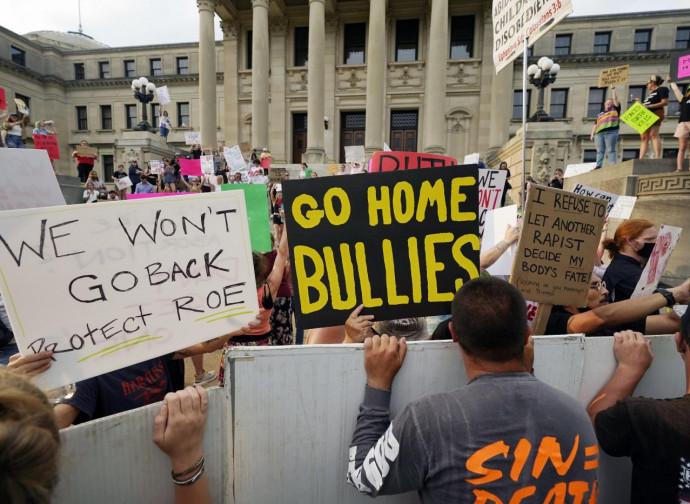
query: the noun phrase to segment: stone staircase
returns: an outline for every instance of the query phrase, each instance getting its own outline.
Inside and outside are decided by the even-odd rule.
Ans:
[[[67,204],[79,204],[83,203],[83,198],[84,185],[78,177],[65,175],[56,175],[57,180]]]

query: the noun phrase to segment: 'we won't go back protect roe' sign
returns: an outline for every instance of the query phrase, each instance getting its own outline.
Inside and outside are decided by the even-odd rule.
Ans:
[[[477,170],[476,166],[364,174],[347,177],[332,177],[298,181],[287,180],[283,183],[293,282],[298,302],[298,314],[305,328],[342,325],[352,310],[362,302],[365,307],[364,313],[374,315],[377,320],[385,320],[448,313],[455,293],[463,283],[478,276],[479,255]]]
[[[38,383],[49,388],[71,383],[117,369],[237,330],[255,317],[258,307],[244,197],[240,191],[74,206],[0,212],[0,288],[21,354],[52,350],[54,362],[49,370],[36,378]]]

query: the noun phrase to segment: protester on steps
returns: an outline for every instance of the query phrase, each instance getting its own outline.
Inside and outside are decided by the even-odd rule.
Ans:
[[[95,154],[88,156],[80,156],[75,148],[72,154],[72,158],[76,158],[78,175],[82,183],[86,183],[89,173],[93,170],[95,162],[96,156]],[[81,140],[80,145],[82,147],[88,147],[89,145],[86,140]]]
[[[608,155],[609,164],[617,164],[617,144],[619,133],[621,106],[616,93],[615,86],[611,85],[611,97],[605,101],[603,111],[598,114],[590,136],[590,140],[595,142],[597,152],[595,169],[602,168],[605,155]]]
[[[661,159],[661,140],[659,136],[659,130],[665,116],[665,112],[664,107],[668,104],[669,92],[668,88],[660,86],[663,82],[663,78],[658,75],[651,75],[646,87],[649,93],[641,105],[657,115],[659,118],[651,127],[641,134],[640,159],[645,159],[648,149],[648,143],[651,140],[653,146],[655,159]]]
[[[669,76],[668,81],[671,88],[679,103],[679,122],[673,136],[679,139],[679,146],[677,158],[677,167],[676,172],[682,172],[685,155],[690,137],[690,85],[687,89],[684,95],[683,95],[675,82],[671,82]]]

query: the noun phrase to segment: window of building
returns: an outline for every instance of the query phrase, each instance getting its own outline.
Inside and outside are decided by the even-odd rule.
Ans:
[[[550,116],[555,119],[564,118],[566,117],[567,111],[568,89],[552,89],[551,93]]]
[[[532,57],[533,55],[533,46],[528,46],[527,51],[527,55],[528,57]]]
[[[150,76],[161,76],[162,74],[162,60],[159,58],[153,58],[155,59],[150,59]]]
[[[554,55],[569,55],[571,52],[572,34],[561,34],[556,36],[555,40],[555,44]]]
[[[303,67],[308,65],[308,51],[309,31],[309,27],[296,27],[294,30],[294,67]]]
[[[597,152],[596,149],[585,149],[583,152],[583,163],[587,163],[596,162],[596,156]]]
[[[465,16],[452,16],[451,21],[450,46],[450,59],[473,58],[473,52],[474,33],[475,19],[473,15]]]
[[[151,106],[151,122],[153,126],[153,127],[158,128],[160,123],[159,120],[160,110],[160,106],[161,105],[152,103]]]
[[[608,53],[610,49],[611,32],[596,32],[594,37],[593,53]]]
[[[125,104],[125,113],[126,129],[132,129],[137,123],[137,108],[136,104]]]
[[[99,78],[101,79],[105,79],[110,78],[110,63],[108,62],[100,62],[98,63],[99,69]]]
[[[678,27],[676,31],[676,35],[675,46],[676,49],[686,49],[690,48],[690,27]]]
[[[136,71],[135,65],[135,61],[133,60],[125,60],[124,63],[124,76],[127,77],[135,77]]]
[[[522,115],[523,95],[522,90],[514,90],[513,107],[512,119],[521,119]],[[527,101],[526,102],[527,114],[529,117],[529,113],[531,102],[531,91],[529,88],[526,92]]]
[[[590,87],[589,90],[588,102],[587,111],[587,117],[595,117],[603,110],[604,102],[605,102],[606,88],[602,88]]]
[[[366,23],[356,23],[352,24],[344,24],[344,64],[365,64],[365,58]]]
[[[25,63],[25,51],[19,48],[14,46],[10,46],[10,50],[11,58],[12,62],[22,66],[26,66]]]
[[[622,161],[625,161],[639,158],[639,149],[623,149],[622,154]]]
[[[87,110],[87,106],[76,106],[77,126],[77,130],[84,131],[88,129]]]
[[[178,118],[177,125],[180,127],[186,127],[190,126],[190,111],[188,102],[181,103],[177,103],[177,120]]]
[[[646,86],[629,86],[628,91],[628,106],[630,106],[634,103],[635,99],[639,100],[640,102],[644,101],[646,94]]]
[[[180,75],[184,75],[189,74],[189,58],[187,57],[177,57],[176,60],[177,74]]]
[[[252,51],[253,49],[253,33],[251,30],[247,31],[247,58],[246,69],[252,69],[252,65],[253,55]]]
[[[678,101],[673,90],[670,90],[669,96],[668,107],[667,105],[666,115],[680,115],[680,106]],[[677,84],[681,94],[684,94],[688,87],[688,84]]]
[[[652,29],[641,29],[635,30],[633,51],[637,52],[642,51],[649,51],[651,47],[651,41]]]
[[[112,180],[112,178],[114,171],[114,159],[113,155],[102,155],[102,164],[104,172],[104,180],[108,181]]]
[[[396,25],[396,55],[395,60],[399,62],[412,61],[417,61],[419,33],[419,19],[411,19],[409,20],[397,20]]]
[[[112,130],[112,105],[100,105],[101,115],[101,129],[106,130]]]
[[[85,78],[85,67],[84,63],[75,63],[74,66],[74,70],[75,80],[84,80]]]

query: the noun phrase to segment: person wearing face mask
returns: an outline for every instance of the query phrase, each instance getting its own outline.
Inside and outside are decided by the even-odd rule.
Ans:
[[[653,222],[643,219],[631,219],[622,223],[617,229],[612,240],[608,239],[603,242],[604,249],[608,251],[609,256],[612,260],[603,277],[611,296],[611,301],[615,302],[629,299],[634,291],[644,267],[654,248],[658,234]]]

